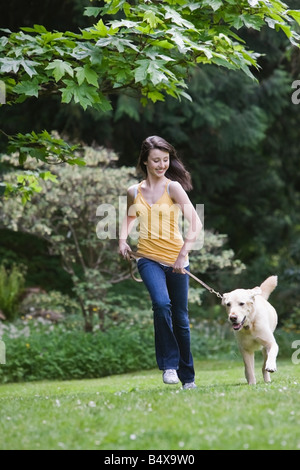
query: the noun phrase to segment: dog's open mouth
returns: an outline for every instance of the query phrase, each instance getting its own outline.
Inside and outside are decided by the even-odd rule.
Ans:
[[[232,325],[234,330],[237,331],[241,330],[246,320],[246,316],[245,316],[242,321],[241,323],[233,323]]]

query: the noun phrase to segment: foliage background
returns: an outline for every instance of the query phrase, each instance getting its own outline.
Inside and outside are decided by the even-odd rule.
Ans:
[[[205,204],[205,229],[217,238],[226,233],[226,243],[212,249],[214,260],[220,255],[220,263],[207,263],[209,251],[202,259],[195,255],[193,269],[217,290],[228,291],[238,286],[251,287],[258,284],[269,274],[279,274],[279,286],[272,299],[280,316],[280,326],[299,335],[300,293],[299,289],[300,271],[300,199],[299,144],[300,108],[291,102],[293,81],[300,78],[300,51],[291,46],[285,35],[264,27],[261,31],[242,29],[242,36],[253,49],[263,54],[259,60],[260,70],[251,70],[259,82],[255,82],[241,72],[228,70],[214,65],[203,65],[189,73],[189,91],[193,101],[184,100],[180,102],[168,96],[163,103],[150,103],[144,108],[134,94],[125,92],[110,96],[112,109],[105,112],[89,108],[85,110],[77,103],[61,103],[58,96],[44,95],[38,99],[32,97],[23,102],[0,108],[0,127],[9,135],[34,131],[39,133],[46,129],[58,132],[70,145],[79,144],[98,149],[102,147],[118,153],[115,170],[119,168],[120,174],[135,166],[141,142],[148,135],[157,134],[163,136],[175,145],[192,175],[195,188],[190,196],[194,204]],[[16,262],[26,267],[26,287],[38,286],[48,292],[51,299],[51,291],[58,291],[74,299],[74,273],[80,275],[80,262],[73,273],[63,271],[61,251],[49,254],[51,243],[33,231],[14,232],[2,224],[0,232],[0,261],[9,266]],[[93,24],[94,19],[82,15],[83,8],[91,4],[88,0],[44,1],[42,9],[36,0],[25,2],[13,0],[9,4],[0,6],[0,27],[15,31],[24,26],[31,27],[35,24],[42,24],[49,30],[68,30],[77,33],[78,27],[85,28]],[[124,281],[126,294],[121,302],[119,294],[122,284],[107,286],[93,304],[87,294],[85,300],[97,317],[103,292],[106,300],[105,310],[109,325],[116,322],[126,326],[131,320],[124,313],[131,309],[134,317],[138,309],[137,295],[132,283]],[[194,300],[191,306],[191,316],[198,323],[208,316],[215,324],[214,335],[224,320],[224,314],[211,296],[201,292],[199,304]],[[219,268],[226,249],[231,265],[235,257],[247,267],[237,275],[227,267]],[[6,157],[7,141],[4,135],[0,138],[0,172],[5,176],[13,170],[8,167]],[[111,261],[117,254],[116,245],[106,249]],[[289,7],[298,8],[298,2],[290,0]],[[117,316],[114,312],[115,305],[119,305]],[[132,327],[138,329],[138,323],[133,322]],[[105,184],[100,198],[105,196]],[[50,188],[52,181],[44,183]],[[123,301],[127,294],[129,302]],[[201,342],[201,334],[196,343]]]

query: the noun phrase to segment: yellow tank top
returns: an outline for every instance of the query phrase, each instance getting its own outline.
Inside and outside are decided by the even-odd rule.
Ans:
[[[147,258],[147,255],[162,261],[173,264],[176,260],[184,242],[180,232],[178,222],[180,210],[179,206],[173,202],[168,192],[168,188],[171,180],[168,180],[163,194],[159,200],[154,204],[150,205],[144,198],[141,192],[141,182],[138,186],[136,196],[132,207],[139,222],[140,231],[137,250]]]

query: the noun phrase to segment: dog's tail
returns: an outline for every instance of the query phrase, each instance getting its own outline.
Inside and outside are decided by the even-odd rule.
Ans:
[[[261,285],[260,287],[262,291],[262,294],[261,294],[267,301],[270,295],[276,287],[278,283],[278,277],[276,276],[271,276],[265,280]]]

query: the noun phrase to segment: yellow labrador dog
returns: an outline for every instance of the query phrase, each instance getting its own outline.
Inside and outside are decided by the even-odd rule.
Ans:
[[[253,289],[238,289],[223,295],[222,303],[227,309],[229,320],[231,322],[245,365],[245,374],[249,385],[256,384],[254,365],[254,352],[259,349],[263,349],[264,362],[262,371],[265,382],[270,382],[270,372],[276,372],[276,360],[279,349],[274,337],[273,333],[277,325],[277,315],[276,311],[268,301],[270,295],[277,285],[277,276],[271,276],[262,283],[260,287],[256,287]]]

